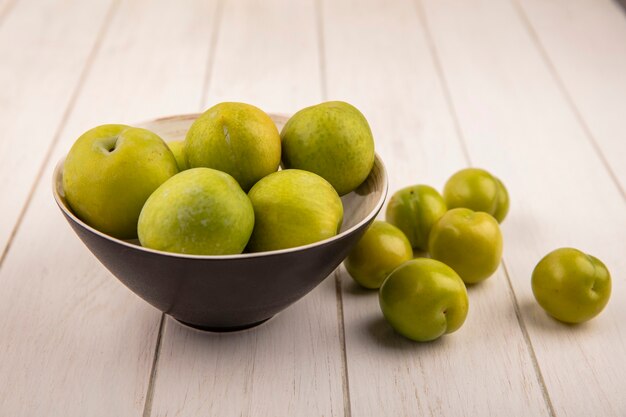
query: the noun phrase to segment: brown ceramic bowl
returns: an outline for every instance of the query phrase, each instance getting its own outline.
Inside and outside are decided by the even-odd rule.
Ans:
[[[53,179],[53,192],[56,202],[72,228],[93,254],[128,288],[158,309],[187,325],[205,330],[220,331],[238,330],[261,324],[305,295],[317,286],[340,264],[381,209],[387,193],[387,176],[382,162],[377,155],[374,167],[366,181],[355,191],[342,197],[344,208],[344,220],[339,234],[329,239],[305,246],[276,251],[223,256],[200,256],[163,252],[142,247],[135,242],[116,239],[92,228],[76,217],[65,200],[62,185],[63,158],[56,166]],[[139,125],[155,132],[167,141],[184,139],[187,130],[199,114],[190,114],[157,119]],[[287,116],[271,115],[279,130],[287,120]]]

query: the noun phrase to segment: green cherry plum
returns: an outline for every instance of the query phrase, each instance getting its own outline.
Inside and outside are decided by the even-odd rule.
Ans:
[[[393,271],[383,283],[379,292],[379,300],[381,309],[386,320],[397,332],[410,339],[417,341],[430,341],[457,330],[463,325],[467,316],[469,304],[466,288],[462,280],[454,270],[441,262],[432,259],[418,258],[404,263]]]
[[[342,223],[343,215],[343,206],[340,198],[330,183],[312,172],[294,169],[287,169],[270,174],[256,183],[248,193],[254,209],[255,225],[248,247],[248,251],[257,252],[283,249],[305,245],[326,239],[336,235]]]
[[[167,144],[174,156],[176,160],[179,171],[183,171],[188,169],[189,167],[187,163],[187,159],[185,153],[185,143],[183,139],[179,141],[171,141],[167,143]]]
[[[143,206],[150,195],[163,183],[178,172],[176,160],[166,143],[156,134],[145,129],[116,124],[109,124],[96,127],[86,132],[76,140],[69,152],[63,166],[63,189],[68,203],[76,215],[82,220],[99,231],[120,239],[131,239],[137,237],[137,222]]]
[[[568,323],[580,323],[591,319],[598,315],[608,303],[611,292],[611,276],[605,265],[598,259],[573,248],[560,248],[551,252],[541,259],[533,271],[531,280],[533,293],[540,306],[549,314],[558,320]]]
[[[141,212],[138,225],[139,240],[143,246],[162,251],[199,255],[224,255],[241,253],[249,240],[254,224],[254,214],[252,205],[248,197],[234,178],[223,172],[207,168],[194,168],[182,172],[174,176],[160,186],[147,200]]]
[[[278,130],[271,118],[259,108],[245,103],[229,102],[223,102],[210,108],[196,119],[188,131],[185,142],[186,161],[189,167],[207,167],[228,173],[238,181],[243,190],[247,192],[257,181],[278,169],[281,158],[281,142]]]
[[[359,241],[351,251],[344,263],[347,270],[354,280],[362,286],[369,289],[378,289],[386,277],[398,266],[413,257],[412,248],[407,238],[401,230],[389,223],[381,221],[375,221],[367,230]]]
[[[443,197],[449,209],[462,207],[491,214],[500,224],[504,219],[508,213],[509,205],[509,197],[507,189],[500,180],[485,170],[476,168],[468,168],[459,171],[449,178],[444,187]]]
[[[281,131],[282,149],[282,161],[285,168],[296,168],[316,173],[333,185],[339,195],[344,195],[356,189],[368,176],[373,166],[375,157],[374,140],[368,122],[361,112],[350,104],[339,101],[331,101],[308,107],[299,111],[290,118]]]
[[[431,187],[426,185],[416,185],[401,189],[392,196],[388,204],[386,212],[386,220],[400,229],[407,237],[413,247],[424,251],[428,249],[428,238],[432,227],[436,221],[446,213],[447,209],[446,204],[438,191]]]
[[[457,208],[448,211],[432,228],[429,240],[429,250],[431,257],[443,262],[455,270],[466,284],[473,284],[484,280],[491,276],[497,269],[501,260],[503,245],[503,238],[497,221],[489,214],[482,212],[477,212],[464,208]]]

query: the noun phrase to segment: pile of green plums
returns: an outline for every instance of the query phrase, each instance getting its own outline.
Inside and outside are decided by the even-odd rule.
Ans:
[[[460,328],[466,319],[469,305],[466,285],[478,283],[488,278],[497,270],[502,256],[503,240],[499,225],[506,217],[509,207],[509,195],[507,189],[499,179],[483,169],[469,168],[455,173],[446,183],[442,194],[428,185],[415,185],[398,190],[388,202],[385,221],[374,222],[348,256],[344,264],[351,277],[364,288],[379,289],[379,302],[383,315],[397,332],[415,341],[430,341]],[[538,302],[550,315],[563,322],[576,323],[588,320],[598,315],[607,304],[611,290],[610,275],[605,265],[598,259],[571,248],[562,248],[551,252],[539,262],[532,275],[532,290]],[[414,258],[414,250],[431,256]]]
[[[63,189],[68,205],[87,225],[118,239],[138,239],[143,246],[156,250],[195,255],[222,255],[279,250],[310,244],[337,235],[343,220],[343,208],[340,196],[355,190],[368,176],[374,164],[374,141],[368,122],[358,109],[345,102],[331,101],[306,108],[293,115],[279,132],[271,118],[259,108],[243,103],[220,103],[207,110],[191,125],[184,140],[167,143],[152,131],[125,125],[104,124],[88,131],[78,138],[63,162]],[[509,212],[509,193],[499,179],[483,169],[468,168],[455,173],[445,184],[442,194],[428,185],[415,185],[397,191],[388,202],[385,221],[374,221],[344,263],[351,276],[364,287],[378,290],[382,313],[397,332],[413,340],[428,341],[459,329],[466,319],[469,304],[466,286],[484,281],[496,271],[502,258],[503,240],[499,225]],[[594,318],[607,304],[611,290],[611,277],[604,263],[570,247],[552,251],[539,262],[532,274],[532,290],[538,302],[549,314],[562,322],[577,323]],[[430,257],[414,258],[414,250],[428,253]]]
[[[195,255],[225,255],[241,253],[245,250],[256,252],[278,250],[310,244],[337,235],[343,220],[343,208],[340,196],[355,190],[368,176],[374,164],[374,141],[368,122],[358,109],[347,103],[335,101],[322,103],[299,111],[291,117],[280,132],[269,116],[260,109],[249,104],[229,102],[215,105],[198,117],[188,130],[184,141],[165,142],[156,134],[145,129],[121,125],[102,125],[88,131],[77,139],[64,162],[63,187],[67,203],[78,217],[97,230],[120,239],[138,239],[143,246],[156,250]]]

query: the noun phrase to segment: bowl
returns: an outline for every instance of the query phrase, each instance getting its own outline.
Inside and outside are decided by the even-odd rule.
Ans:
[[[377,154],[371,174],[356,190],[342,197],[344,219],[339,233],[334,237],[304,246],[275,251],[221,256],[203,256],[172,253],[149,249],[139,245],[138,241],[121,240],[102,233],[83,222],[73,213],[64,196],[62,178],[64,158],[59,161],[53,173],[53,193],[56,203],[73,230],[88,248],[106,268],[134,293],[158,309],[182,323],[195,328],[213,331],[229,331],[245,329],[262,323],[303,297],[323,281],[344,259],[379,212],[387,195],[387,178],[383,163]],[[167,141],[184,139],[188,128],[200,114],[187,114],[157,119],[137,125],[153,131]],[[287,115],[270,115],[280,131],[287,120]]]

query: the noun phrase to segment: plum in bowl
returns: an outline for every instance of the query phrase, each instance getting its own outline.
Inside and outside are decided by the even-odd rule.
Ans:
[[[53,195],[62,213],[76,234],[104,266],[134,293],[158,309],[184,324],[200,329],[214,331],[230,331],[248,328],[262,323],[303,297],[323,281],[344,259],[379,212],[387,195],[387,180],[385,168],[380,158],[376,156],[374,166],[367,179],[354,191],[342,197],[344,216],[340,232],[334,237],[308,245],[275,251],[218,256],[201,256],[164,252],[142,247],[135,241],[120,240],[100,232],[83,222],[73,213],[64,196],[62,177],[64,158],[57,164],[53,176]],[[156,133],[166,141],[183,139],[189,127],[199,115],[190,114],[157,119],[138,125]],[[281,115],[270,115],[280,130],[289,117]]]

